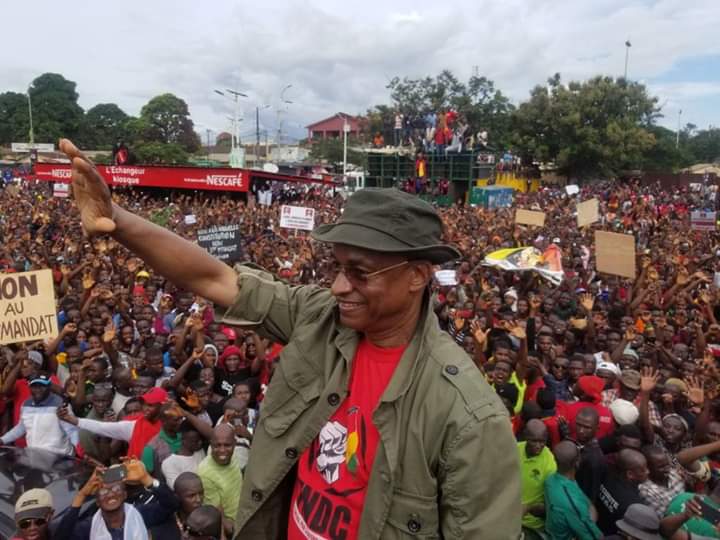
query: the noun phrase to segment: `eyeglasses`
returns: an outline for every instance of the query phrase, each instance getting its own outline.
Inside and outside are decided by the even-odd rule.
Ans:
[[[551,367],[558,369],[567,369],[567,367],[566,365],[558,364],[553,364],[553,366]]]
[[[121,495],[124,489],[124,485],[119,483],[108,486],[101,487],[98,491],[98,496],[106,496],[110,494],[117,495]]]
[[[47,519],[43,518],[30,518],[19,521],[18,526],[19,528],[24,530],[30,528],[33,524],[37,527],[41,527],[47,524]]]
[[[369,280],[382,274],[409,264],[410,261],[407,260],[372,272],[367,272],[355,267],[351,267],[343,265],[336,265],[335,270],[335,276],[341,272],[348,280],[357,285],[362,285],[367,284]]]

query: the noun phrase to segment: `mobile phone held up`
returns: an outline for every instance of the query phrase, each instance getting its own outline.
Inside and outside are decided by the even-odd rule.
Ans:
[[[699,503],[702,510],[702,518],[708,521],[716,527],[720,522],[720,511],[707,503],[704,499],[700,499]]]
[[[123,481],[127,478],[127,470],[125,465],[109,467],[102,475],[102,482],[105,484],[109,484],[118,482]]]

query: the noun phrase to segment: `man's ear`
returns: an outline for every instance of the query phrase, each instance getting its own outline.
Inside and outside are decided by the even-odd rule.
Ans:
[[[432,266],[430,262],[422,261],[411,265],[412,274],[409,285],[411,292],[416,292],[424,289],[429,283],[432,277]]]

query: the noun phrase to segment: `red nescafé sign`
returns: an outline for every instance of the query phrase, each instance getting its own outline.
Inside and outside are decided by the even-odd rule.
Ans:
[[[247,171],[242,169],[222,168],[205,168],[183,167],[133,166],[97,165],[98,172],[110,186],[127,186],[209,190],[234,191],[244,192],[248,191],[249,178]],[[71,182],[71,167],[67,164],[57,164],[37,163],[34,167],[36,179],[40,180],[67,183]]]

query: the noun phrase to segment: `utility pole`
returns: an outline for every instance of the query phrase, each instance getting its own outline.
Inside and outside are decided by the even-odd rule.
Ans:
[[[211,130],[206,128],[207,151],[208,155],[208,160],[210,156],[210,138]]]
[[[30,92],[30,88],[28,88],[27,95],[28,102],[29,120],[29,141],[32,146],[34,143],[33,116],[32,113],[32,108]]]
[[[679,142],[680,132],[681,120],[682,110],[681,108],[678,112],[678,122],[676,136],[676,148],[679,148]]]
[[[257,166],[259,159],[260,134],[259,121],[259,107],[256,107],[256,134],[255,157],[255,165]]]
[[[350,130],[350,126],[347,122],[347,119],[344,119],[343,130],[343,180],[344,182],[346,177],[347,171],[347,150],[348,134]]]

